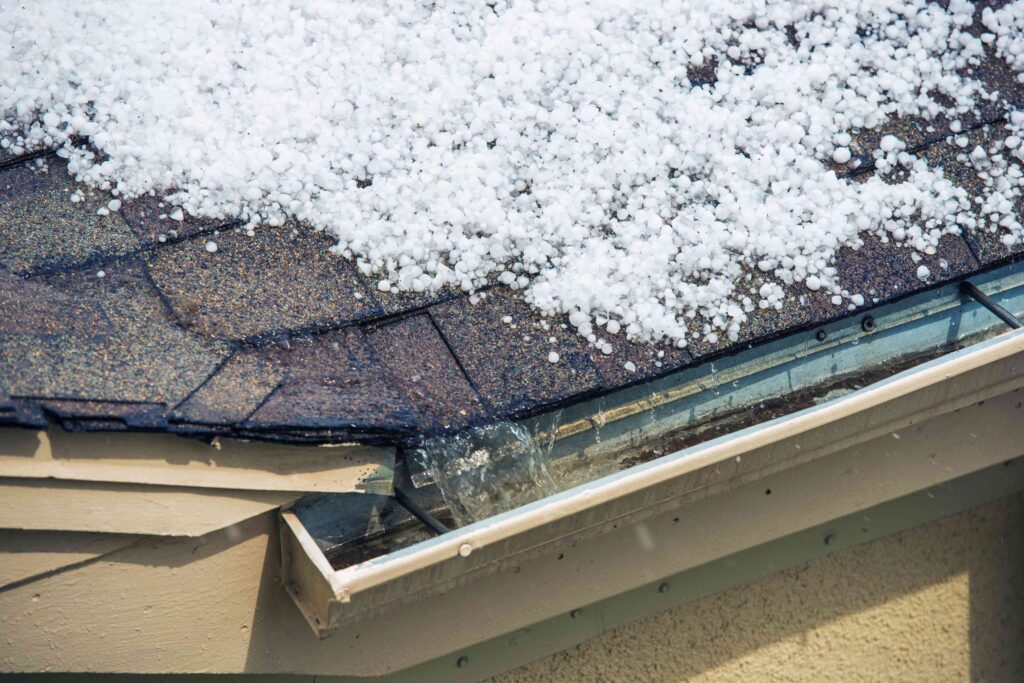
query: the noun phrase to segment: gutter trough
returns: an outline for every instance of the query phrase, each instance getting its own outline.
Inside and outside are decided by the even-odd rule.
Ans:
[[[810,330],[552,414],[501,427],[505,442],[492,433],[463,435],[461,447],[483,460],[478,471],[443,466],[444,443],[400,455],[402,487],[416,505],[460,527],[435,536],[417,535],[411,544],[382,544],[379,555],[347,566],[328,560],[322,540],[309,531],[302,501],[281,513],[282,574],[286,589],[321,639],[399,610],[410,631],[394,667],[405,667],[557,616],[698,566],[1015,458],[1024,452],[1024,330],[1015,330],[955,283],[820,328]],[[1012,264],[973,279],[973,286],[1012,319],[1024,311],[1024,265]],[[501,495],[502,474],[530,478],[511,487],[517,495]],[[417,644],[416,629],[439,633],[429,642]],[[517,467],[495,467],[497,456],[508,456]]]

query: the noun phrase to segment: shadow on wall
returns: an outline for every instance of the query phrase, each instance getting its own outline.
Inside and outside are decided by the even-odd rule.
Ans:
[[[1024,680],[1024,494],[1019,494],[861,546],[854,547],[618,628],[578,646],[495,677],[491,683],[606,681],[648,681],[655,682],[784,680],[788,681],[969,680],[979,682]]]
[[[1024,494],[1020,494],[969,513],[977,518],[977,528],[989,532],[971,536],[969,577],[970,595],[970,622],[969,639],[971,663],[971,680],[978,683],[992,681],[1024,681]]]

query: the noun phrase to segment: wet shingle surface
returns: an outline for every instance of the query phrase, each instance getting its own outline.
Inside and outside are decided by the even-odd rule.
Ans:
[[[259,230],[251,237],[240,231],[232,230],[164,246],[153,251],[146,262],[153,280],[184,327],[202,336],[229,339],[240,339],[287,333],[294,330],[326,328],[381,315],[382,310],[370,293],[355,276],[350,263],[328,252],[332,241],[322,234],[303,229],[267,227]]]
[[[506,290],[493,289],[476,305],[465,298],[431,307],[431,315],[456,358],[476,385],[481,395],[495,413],[506,415],[525,414],[547,403],[555,404],[594,391],[602,386],[600,375],[585,342],[563,320],[541,318],[523,301]],[[558,353],[558,362],[549,362],[550,353]]]
[[[67,175],[64,162],[52,154],[27,162],[0,153],[0,423],[39,427],[52,420],[70,429],[163,430],[207,438],[222,434],[295,442],[365,441],[399,443],[492,420],[523,417],[631,385],[825,323],[1024,256],[1024,244],[1006,245],[998,229],[945,235],[933,254],[921,255],[898,243],[871,236],[839,250],[835,265],[842,286],[866,299],[859,309],[798,284],[787,288],[787,302],[781,311],[756,307],[763,274],[752,270],[738,288],[755,303],[737,339],[699,329],[686,348],[639,346],[605,333],[613,348],[607,354],[579,337],[565,318],[541,318],[518,293],[498,287],[472,297],[457,290],[412,295],[379,290],[378,281],[329,251],[332,238],[301,227],[259,228],[249,237],[231,221],[173,220],[159,198],[143,197],[101,216],[111,197],[86,190]],[[955,120],[963,132],[951,136],[953,120],[892,118],[880,130],[861,132],[851,146],[861,162],[832,168],[857,180],[874,173],[870,156],[883,134],[895,134],[974,197],[984,194],[984,184],[962,155],[979,144],[990,150],[1003,138],[1006,110],[1024,106],[1024,86],[991,54],[973,70],[997,96]],[[693,77],[713,81],[714,73],[706,68]],[[1024,200],[1013,210],[1024,219]]]
[[[261,360],[276,367],[284,376],[282,382],[247,420],[245,427],[256,430],[287,430],[294,429],[372,436],[416,433],[420,424],[408,397],[389,377],[388,373],[375,356],[360,328],[350,327],[344,329],[272,345],[259,353]]]
[[[174,410],[173,419],[184,423],[214,425],[224,424],[237,425],[250,416],[286,377],[285,371],[277,365],[263,361],[256,350],[244,349],[236,352],[182,403]]]
[[[47,339],[65,337],[79,339],[107,338],[115,333],[115,329],[98,302],[76,297],[64,291],[57,290],[38,279],[30,279],[0,270],[0,336],[7,338],[21,337]]]
[[[689,349],[666,345],[653,346],[633,344],[620,338],[609,339],[611,346],[611,354],[597,349],[589,349],[589,354],[600,375],[602,387],[612,389],[641,382],[689,365],[694,359]]]
[[[420,421],[428,430],[439,432],[452,430],[485,420],[488,414],[477,394],[429,316],[424,313],[376,327],[367,333],[370,344],[396,386],[401,387],[409,398]]]
[[[962,277],[978,269],[978,265],[963,238],[957,235],[947,235],[942,238],[935,255],[923,255],[892,241],[883,242],[877,237],[867,237],[860,249],[843,248],[837,260],[839,278],[853,291],[863,292],[868,304],[877,304],[887,302],[929,286]],[[918,278],[918,271],[922,266],[928,269],[928,275],[924,278]]]
[[[835,264],[838,280],[851,293],[861,294],[865,300],[861,307],[852,306],[849,298],[841,298],[839,305],[831,301],[832,294],[821,290],[812,292],[801,284],[785,287],[787,299],[782,310],[756,308],[747,314],[748,320],[741,328],[738,339],[730,340],[720,331],[710,337],[706,335],[692,341],[688,348],[695,360],[702,360],[741,350],[792,333],[816,327],[949,281],[963,278],[981,269],[964,239],[958,235],[943,236],[934,255],[920,254],[902,244],[884,240],[872,235],[864,236],[863,243],[856,248],[844,247],[837,254]],[[919,266],[928,267],[929,275],[923,279],[918,277]]]
[[[139,248],[140,244],[119,214],[98,215],[97,211],[105,208],[111,197],[75,182],[67,173],[65,163],[54,155],[18,164],[0,171],[0,267],[18,273],[24,273],[62,269],[99,261],[104,257],[129,253]],[[71,197],[80,197],[80,201],[74,203]]]
[[[172,406],[181,401],[216,368],[230,350],[225,344],[196,337],[176,325],[138,262],[122,261],[107,266],[105,277],[97,277],[92,270],[61,273],[23,281],[25,286],[1,295],[8,301],[20,302],[23,291],[32,304],[21,310],[35,313],[32,322],[17,326],[7,325],[0,335],[0,395],[93,401],[156,403]],[[2,280],[10,287],[11,278]]]

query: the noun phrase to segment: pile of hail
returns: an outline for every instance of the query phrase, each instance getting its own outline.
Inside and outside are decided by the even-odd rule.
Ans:
[[[471,292],[493,283],[517,289],[543,314],[563,314],[598,349],[609,351],[613,335],[684,345],[695,337],[735,337],[752,310],[794,305],[792,287],[824,291],[837,306],[857,306],[868,293],[848,291],[836,277],[835,253],[873,235],[931,254],[944,233],[992,230],[1008,245],[1024,239],[1024,229],[1012,209],[1022,191],[1024,113],[1005,112],[997,142],[962,151],[984,179],[985,196],[977,200],[907,149],[907,141],[885,135],[874,150],[858,150],[855,136],[897,117],[952,121],[953,136],[966,129],[957,119],[999,97],[971,74],[987,53],[1024,72],[1024,0],[984,9],[963,0],[453,0],[198,0],[114,2],[107,0],[0,0],[0,139],[9,151],[55,147],[79,180],[112,193],[112,203],[155,192],[168,197],[177,216],[240,217],[250,230],[271,229],[293,219],[338,238],[335,249],[386,290],[427,291],[451,285]],[[896,178],[843,176],[867,160]]]

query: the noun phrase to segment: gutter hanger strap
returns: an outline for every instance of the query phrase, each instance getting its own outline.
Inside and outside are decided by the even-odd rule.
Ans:
[[[1024,327],[1024,323],[1019,319],[994,301],[987,295],[969,281],[965,280],[960,283],[960,291],[973,299],[991,312],[1013,329],[1019,329]]]

